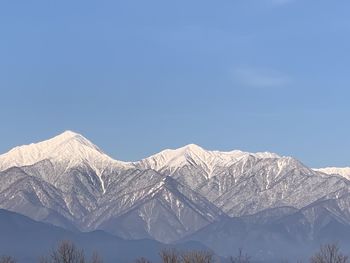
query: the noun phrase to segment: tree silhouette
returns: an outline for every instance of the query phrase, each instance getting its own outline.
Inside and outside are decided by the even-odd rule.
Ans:
[[[313,263],[345,263],[349,262],[348,257],[342,254],[337,244],[327,244],[321,246],[319,251],[313,256],[311,257],[310,262]]]
[[[16,263],[16,261],[13,257],[7,256],[1,256],[0,259],[0,263]]]

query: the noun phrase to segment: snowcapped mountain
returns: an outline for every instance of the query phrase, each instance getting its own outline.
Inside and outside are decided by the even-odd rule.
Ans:
[[[303,217],[313,229],[323,229],[314,226],[330,217],[342,226],[350,226],[350,181],[338,175],[340,172],[310,169],[296,159],[266,152],[262,153],[208,151],[196,145],[191,144],[178,149],[166,150],[137,162],[125,162],[114,160],[81,135],[68,131],[47,141],[15,148],[0,156],[0,207],[28,216],[36,220],[51,223],[65,228],[86,231],[101,229],[128,239],[138,239],[149,238],[168,243],[192,237],[195,241],[200,236],[195,234],[202,230],[201,236],[211,236],[211,226],[220,226],[222,222],[229,222],[233,218],[248,218],[260,227],[263,220],[263,234],[267,224],[278,218],[285,218],[293,213],[302,213]],[[332,217],[314,211],[327,211]]]
[[[173,178],[204,196],[229,216],[239,216],[256,213],[269,208],[288,206],[292,207],[301,208],[323,197],[325,193],[336,191],[344,182],[330,176],[322,175],[307,167],[294,158],[284,157],[271,153],[250,153],[239,151],[226,152],[212,151],[207,151],[196,145],[189,145],[182,148],[171,150],[167,150],[134,164],[138,167],[152,169],[160,173]]]
[[[29,166],[44,160],[49,160],[57,164],[63,164],[67,168],[73,167],[82,163],[87,163],[98,171],[98,170],[109,165],[116,165],[125,166],[126,163],[114,160],[105,154],[95,145],[79,134],[69,131],[65,131],[65,132],[51,139],[34,144],[26,145],[14,148],[7,153],[0,156],[0,170],[4,170],[11,167]]]
[[[341,168],[337,167],[329,167],[325,168],[313,169],[316,171],[324,173],[331,175],[338,175],[342,176],[347,179],[350,180],[350,167],[345,167]]]
[[[221,211],[193,190],[153,170],[137,168],[134,164],[114,160],[104,154],[101,150],[79,134],[68,131],[49,140],[40,143],[17,147],[7,153],[0,156],[0,178],[1,182],[0,191],[0,207],[26,215],[34,219],[51,223],[68,228],[77,228],[85,231],[97,229],[107,229],[111,232],[130,238],[154,238],[167,242],[171,242],[197,230],[220,216]],[[132,216],[141,222],[138,226],[144,230],[134,231],[132,227],[135,220],[121,220]],[[170,234],[155,228],[161,220],[164,228],[168,227]],[[167,223],[163,218],[174,218]],[[130,228],[130,232],[124,230]],[[205,206],[206,210],[202,211]]]
[[[50,174],[56,178],[72,168],[84,165],[89,166],[98,177],[103,188],[104,184],[101,179],[101,175],[106,168],[113,167],[126,167],[127,163],[114,160],[105,154],[96,146],[82,136],[71,131],[67,131],[51,139],[38,143],[16,147],[7,153],[0,156],[0,171],[5,170],[11,167],[18,167],[31,166],[41,162],[48,162],[53,166],[53,170]],[[49,176],[47,173],[45,176]]]
[[[187,165],[201,166],[206,173],[208,178],[210,178],[215,167],[220,166],[227,166],[233,163],[246,156],[250,155],[259,158],[280,158],[277,154],[265,152],[263,153],[251,153],[243,152],[238,150],[229,152],[211,151],[205,150],[199,146],[194,144],[190,144],[180,148],[172,150],[168,149],[161,152],[134,164],[138,167],[152,169],[158,171],[168,170],[172,170],[172,171]]]

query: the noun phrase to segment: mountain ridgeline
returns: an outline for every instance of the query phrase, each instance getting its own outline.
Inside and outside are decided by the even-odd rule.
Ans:
[[[67,131],[49,140],[34,144],[17,147],[0,156],[0,208],[21,214],[40,222],[47,223],[75,232],[80,231],[84,232],[101,230],[124,239],[151,239],[170,244],[188,241],[198,241],[211,248],[217,253],[224,256],[232,254],[239,247],[243,247],[254,257],[266,260],[304,254],[325,242],[337,241],[350,243],[350,173],[350,169],[311,169],[295,159],[266,152],[260,153],[250,153],[239,151],[223,152],[206,150],[196,145],[190,145],[174,150],[166,150],[137,162],[123,162],[112,159],[84,137],[71,131]],[[286,247],[290,248],[288,254],[280,254]]]

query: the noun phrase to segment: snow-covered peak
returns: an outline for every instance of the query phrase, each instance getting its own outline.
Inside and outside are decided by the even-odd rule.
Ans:
[[[174,169],[190,164],[194,164],[199,165],[206,168],[206,170],[212,170],[214,166],[226,166],[244,157],[249,156],[253,156],[260,159],[265,158],[280,158],[277,154],[264,152],[265,153],[250,153],[237,150],[227,152],[219,151],[214,151],[206,150],[199,146],[194,144],[190,144],[183,147],[176,149],[168,149],[149,157],[142,160],[136,163],[137,165],[151,169],[157,170],[168,169]]]
[[[56,163],[64,163],[67,167],[81,164],[83,161],[93,167],[98,164],[98,166],[103,166],[109,164],[123,163],[114,160],[105,154],[95,145],[81,135],[71,131],[66,131],[61,134],[50,139],[38,143],[34,143],[13,148],[12,150],[0,156],[0,170],[4,170],[10,167],[19,166],[31,165],[41,161],[47,159]]]
[[[203,151],[207,151],[205,150],[201,147],[195,144],[189,144],[179,149],[180,150],[186,151],[189,152],[198,153],[202,153]]]
[[[349,180],[350,180],[350,167],[345,167],[341,168],[337,167],[325,167],[327,168],[323,168],[313,169],[313,170],[324,173],[331,175],[339,175]]]
[[[272,158],[281,158],[276,154],[267,152],[255,153],[244,152],[237,150],[225,152],[221,151],[211,151],[194,144],[190,144],[177,149],[168,149],[135,163],[128,163],[114,160],[101,151],[98,147],[80,134],[70,131],[66,131],[48,140],[37,143],[16,147],[4,154],[0,156],[0,171],[15,166],[25,166],[34,164],[43,160],[49,160],[56,164],[60,164],[67,169],[71,167],[77,166],[83,163],[88,165],[95,170],[97,174],[109,165],[116,165],[124,167],[130,167],[135,165],[143,169],[153,169],[159,171],[163,169],[168,169],[173,170],[188,165],[192,165],[200,167],[210,176],[215,167],[226,167],[243,158],[254,157],[259,159]]]
[[[87,139],[80,134],[77,133],[69,130],[67,130],[56,136],[46,141],[55,142],[62,142],[68,140],[75,139],[79,139],[83,142],[90,142]]]
[[[268,158],[281,158],[281,156],[277,155],[279,154],[268,152],[258,152],[253,154],[255,157],[263,159]]]
[[[67,130],[62,133],[51,139],[52,141],[54,138],[59,139],[69,139],[73,137],[80,136],[81,136],[81,135],[77,133],[70,130]]]
[[[49,147],[55,147],[59,145],[65,145],[63,144],[69,145],[76,144],[76,146],[80,145],[81,146],[85,146],[92,149],[102,152],[97,146],[92,143],[87,139],[81,135],[72,131],[68,130],[50,139],[40,143],[37,144],[39,145],[43,145]]]
[[[199,146],[195,144],[189,144],[177,149],[167,149],[159,153],[160,154],[167,155],[172,158],[177,158],[180,156],[203,156],[208,154],[208,151]]]

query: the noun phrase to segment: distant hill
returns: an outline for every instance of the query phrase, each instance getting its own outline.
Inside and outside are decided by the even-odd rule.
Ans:
[[[25,216],[15,213],[0,209],[0,255],[8,255],[15,256],[19,262],[28,263],[37,263],[40,256],[47,255],[61,240],[71,240],[79,247],[84,249],[87,254],[97,251],[103,258],[105,262],[131,262],[135,259],[142,256],[154,260],[158,260],[160,251],[167,246],[156,241],[150,240],[125,240],[101,231],[97,231],[85,233],[69,231],[52,225],[35,221]],[[175,246],[178,250],[186,249],[207,249],[195,242],[188,242]]]

